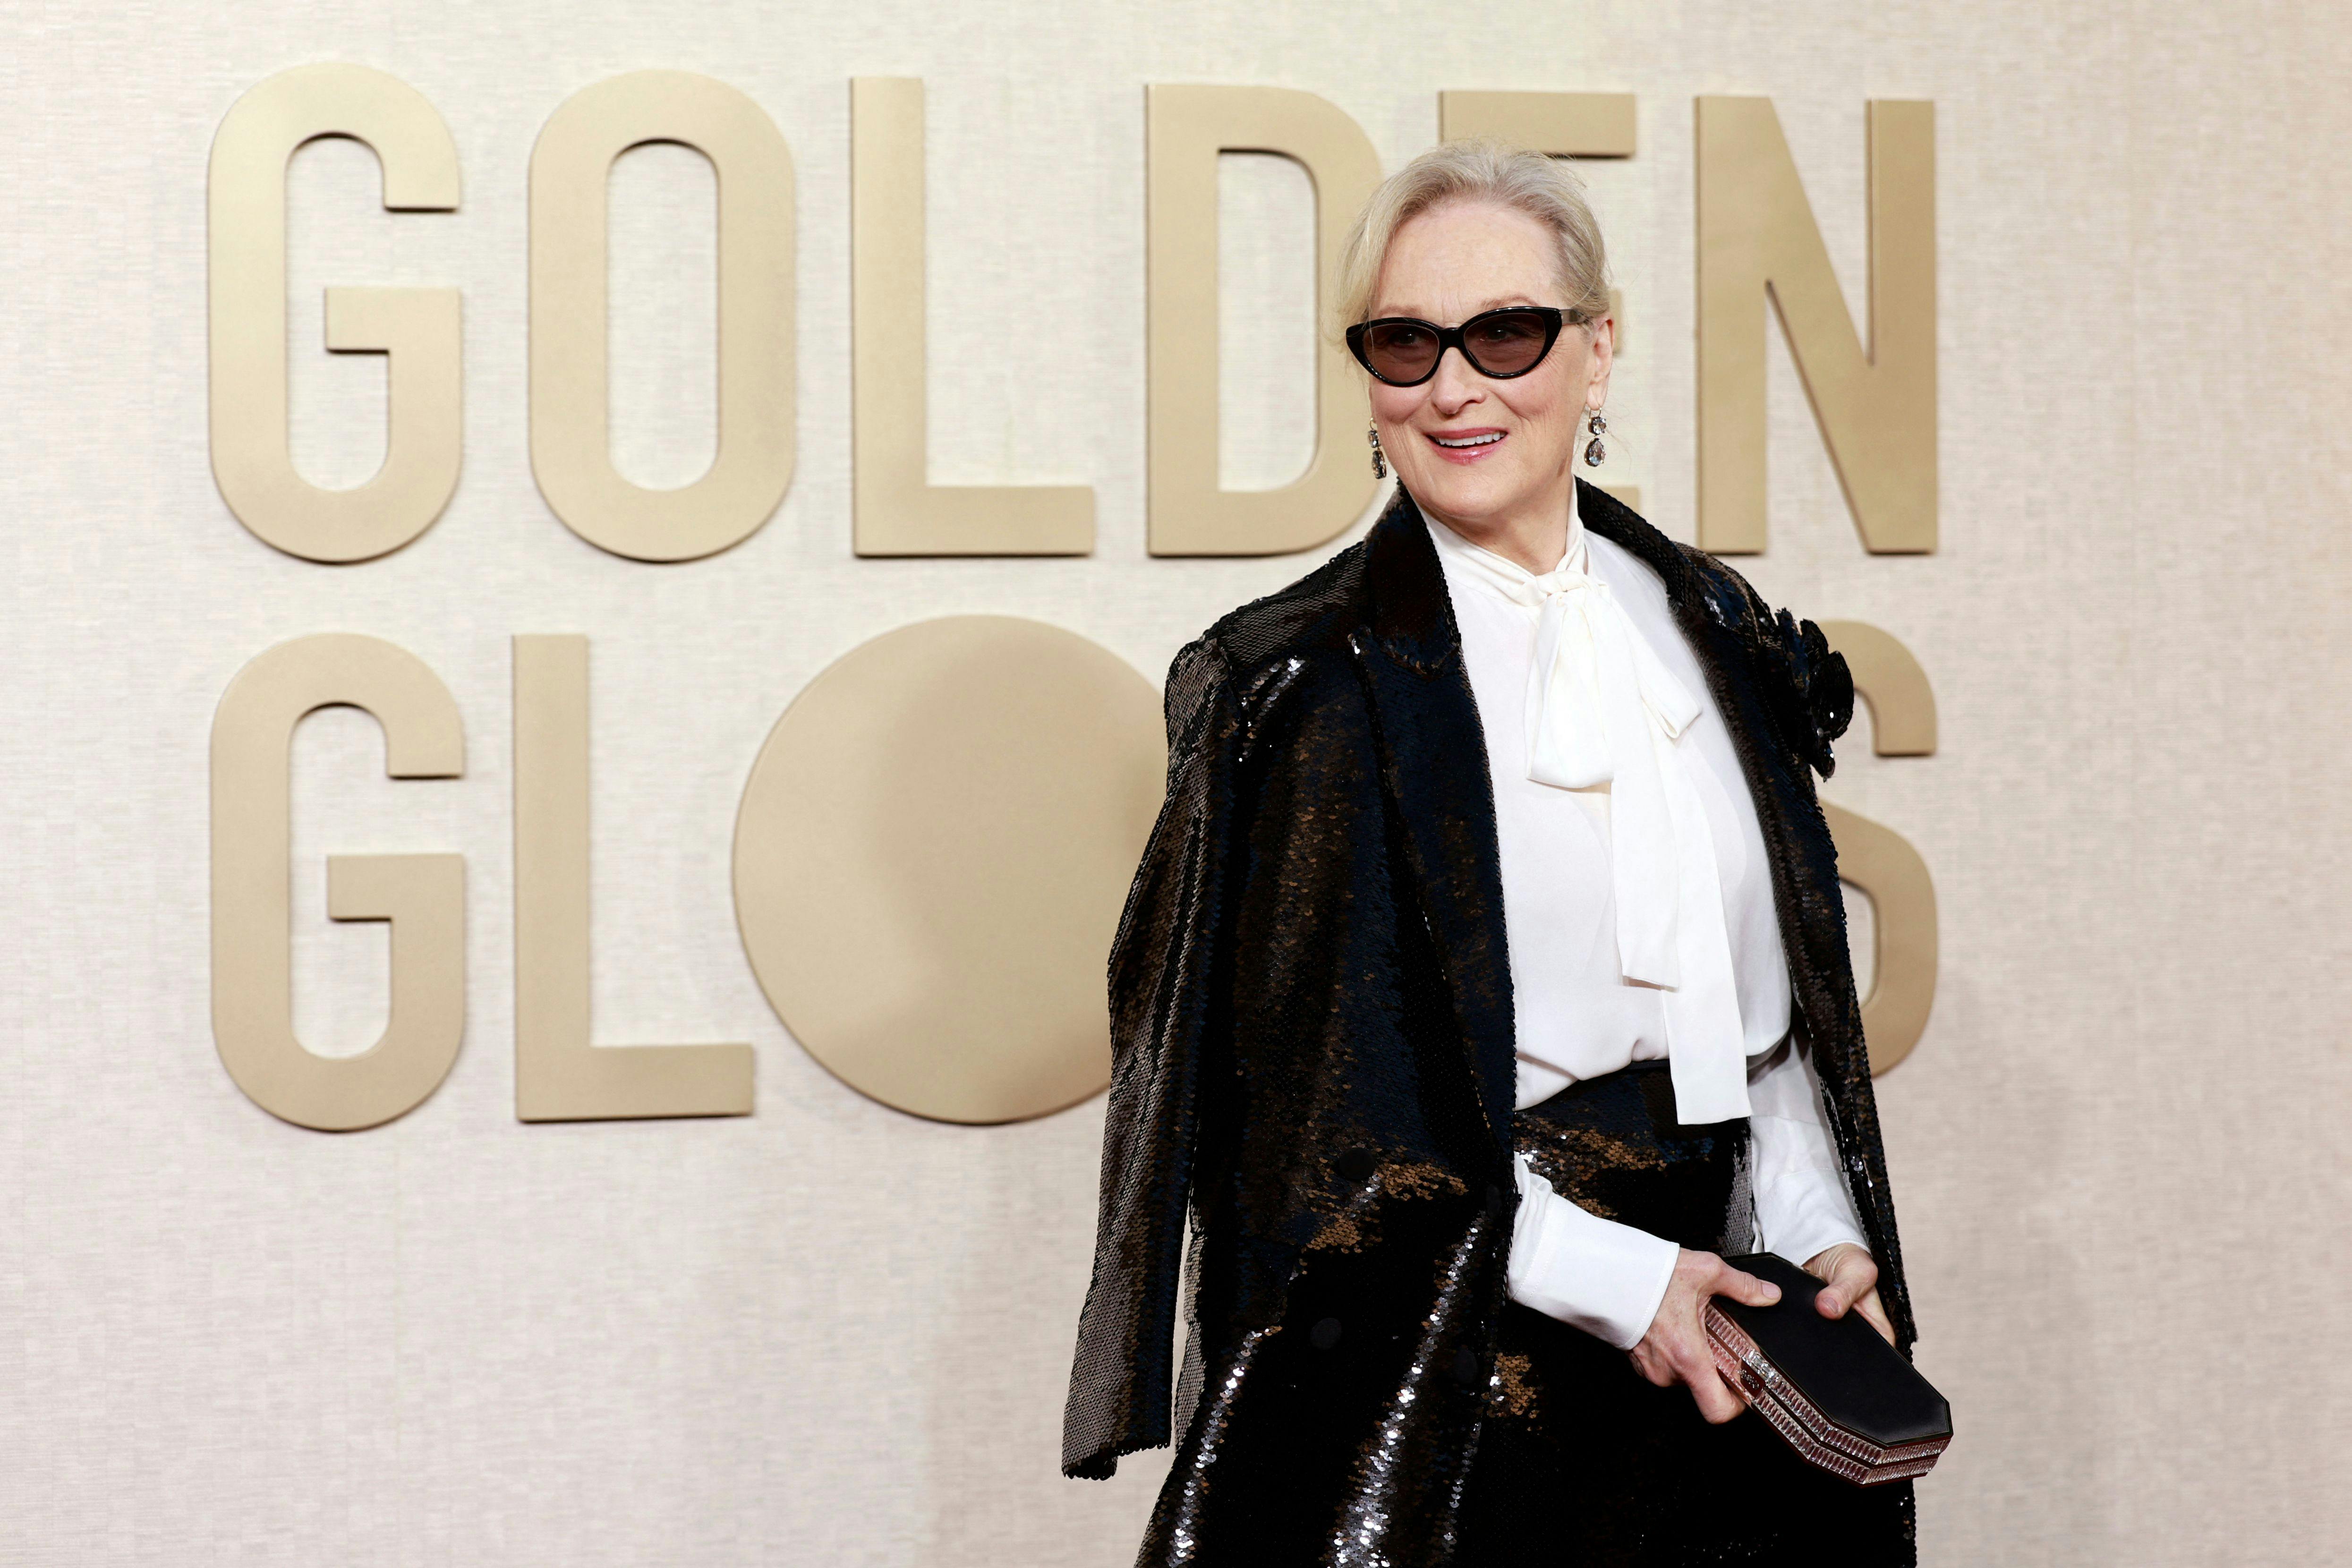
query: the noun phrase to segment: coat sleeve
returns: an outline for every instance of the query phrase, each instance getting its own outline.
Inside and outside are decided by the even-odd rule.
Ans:
[[[1110,955],[1108,979],[1113,1066],[1106,1122],[1095,1259],[1079,1330],[1065,1421],[1063,1468],[1071,1477],[1108,1478],[1122,1454],[1170,1442],[1174,1331],[1197,1128],[1197,1095],[1203,1047],[1215,1026],[1213,971],[1220,960],[1234,828],[1233,776],[1241,729],[1226,658],[1213,638],[1204,637],[1181,651],[1169,672],[1165,701],[1170,755],[1167,795],[1130,890]]]

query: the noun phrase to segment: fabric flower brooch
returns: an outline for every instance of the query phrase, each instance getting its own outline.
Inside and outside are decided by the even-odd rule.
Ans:
[[[1823,632],[1811,620],[1798,621],[1784,608],[1769,622],[1758,618],[1759,651],[1766,677],[1765,686],[1784,734],[1798,756],[1825,779],[1834,773],[1833,742],[1847,731],[1853,717],[1856,691],[1844,656],[1831,647]]]

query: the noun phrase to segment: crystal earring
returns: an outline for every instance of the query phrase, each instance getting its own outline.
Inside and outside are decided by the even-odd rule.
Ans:
[[[1588,411],[1588,423],[1591,435],[1584,452],[1584,458],[1588,466],[1598,468],[1605,461],[1606,450],[1601,438],[1607,427],[1602,407],[1596,406]]]
[[[1378,434],[1376,421],[1368,425],[1367,436],[1370,449],[1371,462],[1376,479],[1384,479],[1387,476],[1388,468]]]

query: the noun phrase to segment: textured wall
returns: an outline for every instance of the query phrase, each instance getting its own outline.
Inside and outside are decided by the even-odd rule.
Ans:
[[[1439,88],[1617,89],[1641,94],[1641,156],[1593,174],[1632,308],[1610,473],[1643,483],[1663,527],[1691,528],[1692,94],[1773,96],[1853,302],[1860,306],[1864,98],[1933,98],[1941,171],[1943,550],[1926,559],[1863,556],[1782,350],[1773,348],[1772,548],[1751,570],[1776,599],[1889,628],[1925,661],[1943,709],[1937,757],[1849,760],[1830,793],[1909,836],[1940,889],[1944,982],[1927,1037],[1881,1089],[1931,1373],[1955,1399],[1961,1439],[1922,1493],[1924,1558],[1934,1564],[2309,1563],[2352,1554],[2345,1264],[2345,741],[2352,694],[2344,621],[2352,221],[2330,173],[2352,122],[2352,35],[2326,3],[1465,4],[1454,6],[445,4],[15,5],[0,24],[0,474],[8,903],[0,917],[0,1554],[12,1563],[1117,1564],[1132,1550],[1158,1467],[1084,1487],[1054,1474],[1061,1381],[1088,1247],[1098,1104],[1013,1129],[926,1125],[858,1099],[799,1052],[762,1003],[733,932],[727,858],[736,797],[768,725],[827,661],[892,625],[970,609],[1036,616],[1097,638],[1152,675],[1199,626],[1310,561],[1152,562],[1142,553],[1142,83],[1196,79],[1309,88],[1357,116],[1391,166],[1433,136]],[[525,459],[524,169],[537,128],[578,87],[652,65],[705,70],[752,93],[791,142],[801,176],[801,464],[782,512],[741,548],[685,567],[636,565],[583,545],[545,511]],[[313,720],[297,744],[298,1019],[320,1049],[361,1049],[382,1026],[384,928],[324,922],[326,852],[457,849],[468,857],[471,981],[467,1047],[439,1094],[395,1125],[342,1138],[296,1131],[248,1104],[217,1065],[206,1026],[205,744],[213,702],[240,664],[278,639],[332,628],[389,637],[449,682],[469,727],[464,780],[388,784],[373,724],[344,710]],[[440,107],[465,159],[466,206],[454,216],[385,216],[369,156],[340,142],[306,151],[292,177],[296,452],[320,482],[357,483],[382,449],[382,360],[320,353],[317,289],[328,282],[457,284],[466,291],[467,467],[448,515],[402,553],[340,570],[275,554],[226,515],[206,473],[203,172],[212,128],[242,89],[282,66],[332,58],[394,71]],[[511,1118],[508,637],[576,630],[594,638],[598,1038],[758,1042],[759,1115],[738,1121],[520,1127]],[[1087,560],[857,562],[847,544],[846,78],[912,73],[929,81],[932,454],[941,482],[1093,482],[1100,542]],[[616,452],[644,481],[683,482],[709,453],[710,178],[694,153],[653,148],[616,172]],[[1228,366],[1228,482],[1276,482],[1304,462],[1303,180],[1229,159],[1231,331],[1269,324]]]

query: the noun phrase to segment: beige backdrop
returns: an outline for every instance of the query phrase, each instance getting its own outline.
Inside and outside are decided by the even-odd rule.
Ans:
[[[1932,557],[1865,558],[1775,339],[1770,552],[1751,569],[1773,597],[1894,631],[1924,660],[1942,704],[1942,752],[1925,761],[1849,757],[1831,794],[1910,836],[1941,892],[1944,981],[1925,1041],[1881,1087],[1928,1371],[1953,1396],[1960,1439],[1921,1494],[1927,1563],[2309,1563],[2350,1554],[2346,1003],[2347,447],[2352,404],[2340,148],[2352,134],[2352,39],[2328,0],[1541,3],[1433,5],[384,4],[31,4],[0,20],[0,513],[8,519],[0,1033],[10,1088],[0,1113],[0,1559],[34,1563],[1120,1564],[1132,1551],[1160,1468],[1148,1458],[1106,1486],[1056,1479],[1061,1381],[1088,1256],[1099,1103],[1012,1128],[937,1126],[863,1100],[801,1053],[763,1003],[733,929],[728,850],[739,791],[775,715],[825,663],[887,627],[951,612],[1025,614],[1095,637],[1155,678],[1182,639],[1312,560],[1151,561],[1142,551],[1142,86],[1155,80],[1292,85],[1353,113],[1392,166],[1433,138],[1441,88],[1614,89],[1640,93],[1640,156],[1593,171],[1633,323],[1608,472],[1643,485],[1664,528],[1692,527],[1692,95],[1770,94],[1857,309],[1866,97],[1932,98],[1940,171],[1943,549]],[[800,465],[780,514],[736,551],[669,568],[601,554],[549,515],[526,461],[524,175],[533,135],[572,91],[647,65],[707,71],[752,94],[789,140],[800,175]],[[329,569],[272,552],[227,515],[205,464],[204,166],[213,127],[240,91],[281,67],[326,58],[379,66],[424,91],[452,125],[467,184],[456,216],[385,216],[368,154],[338,142],[298,158],[290,237],[296,454],[316,481],[356,484],[381,456],[383,361],[321,353],[318,290],[328,283],[456,284],[465,291],[467,463],[454,505],[417,544],[373,564]],[[206,729],[229,677],[276,640],[331,629],[386,637],[448,682],[468,729],[463,780],[389,784],[373,723],[344,710],[312,720],[297,742],[297,1023],[314,1046],[356,1051],[383,1027],[385,928],[325,922],[325,853],[457,850],[468,857],[469,1032],[449,1081],[404,1121],[347,1137],[298,1131],[249,1104],[217,1063],[206,1024]],[[597,1038],[756,1041],[758,1115],[716,1121],[520,1126],[512,1108],[509,637],[573,631],[593,638]],[[1097,486],[1097,550],[1073,560],[858,561],[849,553],[847,79],[886,73],[928,81],[932,473],[940,483]],[[695,154],[654,147],[614,175],[615,451],[640,483],[684,483],[710,455],[711,181]],[[1305,183],[1288,166],[1227,160],[1227,482],[1278,483],[1306,459]]]

